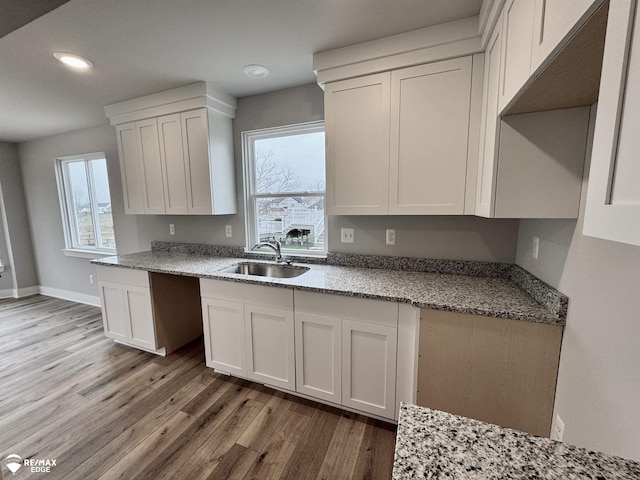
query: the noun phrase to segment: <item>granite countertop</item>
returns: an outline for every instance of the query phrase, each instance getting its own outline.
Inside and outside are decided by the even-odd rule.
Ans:
[[[411,479],[454,479],[458,480],[475,479],[491,480],[518,479],[566,480],[589,479],[640,479],[640,463],[570,445],[518,431],[402,402],[399,418],[392,480]]]
[[[221,271],[236,264],[249,261],[243,258],[157,251],[136,253],[93,260],[95,264],[145,270],[152,272],[253,283],[327,293],[408,303],[419,307],[562,325],[566,322],[564,316],[555,314],[533,298],[508,278],[484,277],[398,270],[393,270],[319,264],[309,264],[310,270],[297,278],[281,279],[226,273]]]

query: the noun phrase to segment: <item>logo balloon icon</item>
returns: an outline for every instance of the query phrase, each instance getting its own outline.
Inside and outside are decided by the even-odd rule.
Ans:
[[[22,465],[22,459],[19,455],[13,454],[11,454],[7,456],[6,461],[7,468],[11,471],[14,476],[17,471]]]

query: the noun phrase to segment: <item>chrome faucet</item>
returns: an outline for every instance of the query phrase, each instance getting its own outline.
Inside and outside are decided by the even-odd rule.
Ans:
[[[281,251],[281,243],[275,239],[272,241],[261,242],[253,246],[250,250],[257,250],[265,247],[269,248],[273,250],[275,254],[275,261],[278,263],[285,263]]]

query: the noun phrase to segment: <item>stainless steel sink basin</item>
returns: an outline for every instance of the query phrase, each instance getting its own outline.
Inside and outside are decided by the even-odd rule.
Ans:
[[[261,263],[242,263],[222,271],[225,273],[231,273],[276,278],[292,278],[300,276],[309,270],[309,267],[294,266],[288,265]]]

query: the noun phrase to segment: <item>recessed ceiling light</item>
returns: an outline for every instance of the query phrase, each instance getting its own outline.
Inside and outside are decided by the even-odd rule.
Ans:
[[[78,55],[73,54],[64,52],[54,52],[53,56],[58,60],[65,64],[74,68],[84,70],[92,67],[93,63],[87,59]]]
[[[268,76],[270,72],[266,67],[259,65],[255,64],[251,64],[244,67],[243,72],[248,76],[252,78],[264,78]]]

